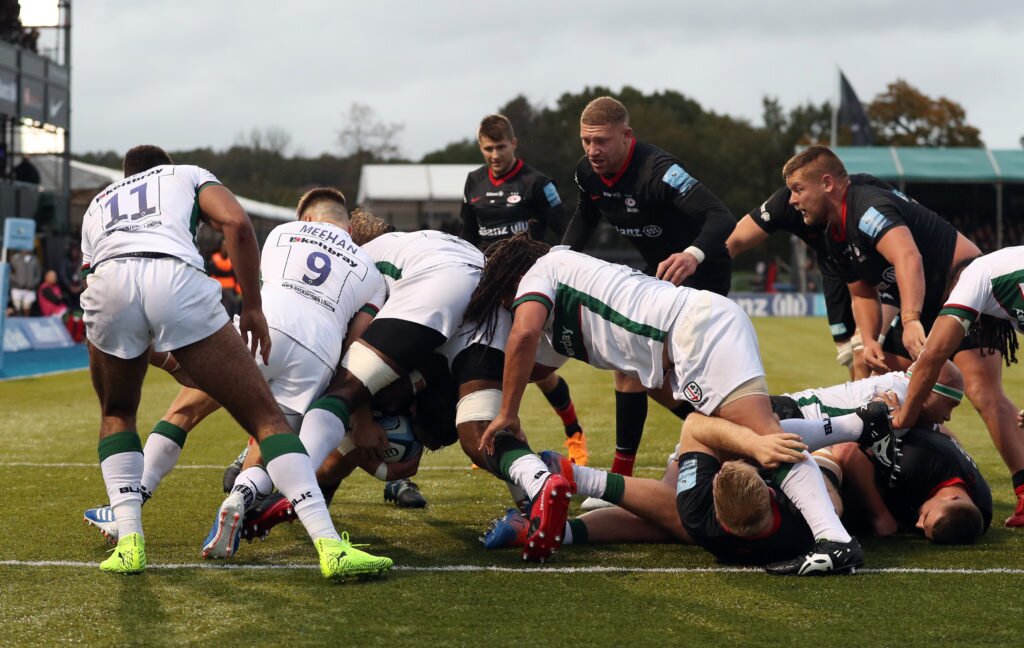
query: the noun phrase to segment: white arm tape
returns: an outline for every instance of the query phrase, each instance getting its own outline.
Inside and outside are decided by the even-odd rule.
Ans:
[[[352,451],[355,447],[355,445],[350,434],[346,434],[343,438],[339,445],[336,449],[343,455],[345,455]]]
[[[700,249],[694,246],[689,246],[682,252],[688,253],[695,257],[698,263],[699,264],[703,262],[705,258],[705,253]]]
[[[387,481],[387,463],[381,462],[377,468],[373,475],[376,478],[381,481]]]
[[[365,386],[372,396],[398,379],[399,375],[389,366],[371,349],[357,341],[350,346],[342,361],[342,365]]]
[[[847,342],[837,345],[837,362],[841,365],[845,366],[848,368],[853,364],[853,350],[851,342],[848,340]]]
[[[485,389],[473,392],[460,399],[457,405],[456,418],[456,425],[472,421],[490,421],[496,419],[501,410],[502,391],[498,389]]]

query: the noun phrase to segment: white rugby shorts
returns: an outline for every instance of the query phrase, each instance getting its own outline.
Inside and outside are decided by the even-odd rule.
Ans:
[[[100,350],[123,359],[135,358],[144,353],[152,341],[155,351],[172,351],[207,338],[230,321],[222,305],[220,284],[197,269],[176,258],[133,258],[109,259],[101,264],[88,276],[88,285],[81,298],[88,340]]]
[[[472,266],[460,264],[434,266],[416,274],[399,278],[392,287],[387,300],[375,319],[397,319],[423,325],[439,332],[447,338],[451,338],[462,322],[466,308],[481,276],[481,270]]]
[[[333,376],[334,369],[325,364],[316,354],[283,332],[274,328],[270,328],[271,348],[268,364],[264,364],[261,357],[256,358],[257,366],[268,383],[275,400],[285,413],[298,413],[300,417],[305,413],[311,403],[323,393]]]
[[[742,309],[729,299],[708,291],[696,291],[687,301],[669,331],[669,356],[673,365],[669,373],[674,398],[688,403],[704,415],[711,415],[728,395],[745,382],[765,374],[753,325]]]
[[[498,308],[497,322],[493,336],[489,339],[485,339],[485,331],[482,329],[474,331],[476,324],[472,322],[466,322],[461,325],[445,344],[438,348],[437,352],[445,356],[451,369],[455,359],[459,354],[470,346],[478,343],[504,353],[510,332],[512,322],[510,313],[505,308]]]

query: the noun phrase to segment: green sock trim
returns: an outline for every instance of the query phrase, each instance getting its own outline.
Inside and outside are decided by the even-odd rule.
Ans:
[[[100,440],[98,446],[99,459],[101,463],[112,455],[128,452],[137,452],[142,453],[142,446],[137,432],[133,430],[128,430],[114,434]]]
[[[321,409],[329,412],[339,418],[347,430],[348,429],[350,416],[348,404],[343,400],[335,396],[326,396],[318,399],[311,404],[306,412],[316,409]]]
[[[572,533],[572,545],[581,545],[588,544],[589,540],[589,533],[586,524],[582,519],[576,518],[567,520]]]
[[[152,433],[164,436],[172,441],[182,449],[187,437],[187,431],[180,427],[161,419],[153,428]]]
[[[776,470],[773,476],[774,482],[780,486],[780,487],[787,477],[795,464],[784,463]]]
[[[304,446],[297,435],[289,433],[282,433],[269,436],[259,443],[260,448],[265,464],[285,454],[294,453],[308,454]]]
[[[618,504],[622,499],[624,495],[625,485],[625,481],[624,476],[613,473],[608,473],[606,487],[601,499],[613,504]]]
[[[501,476],[507,481],[512,481],[509,472],[511,466],[515,461],[521,457],[532,454],[528,448],[517,448],[505,451],[499,459],[499,468]]]

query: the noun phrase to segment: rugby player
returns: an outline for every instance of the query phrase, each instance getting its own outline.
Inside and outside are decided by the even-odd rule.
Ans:
[[[477,139],[485,165],[469,173],[466,181],[461,215],[463,222],[462,237],[485,251],[491,243],[528,231],[533,239],[543,240],[547,228],[560,237],[564,229],[564,208],[554,182],[518,158],[516,152],[518,142],[511,123],[505,115],[493,114],[484,117],[478,128]],[[581,465],[587,465],[588,455],[586,439],[578,419],[567,382],[555,373],[536,383],[562,421],[567,439],[565,443],[571,459]]]
[[[112,555],[101,564],[101,570],[126,574],[143,572],[147,564],[141,515],[144,457],[136,429],[136,416],[151,345],[156,352],[171,351],[195,384],[224,406],[261,445],[269,473],[286,496],[297,501],[297,511],[320,556],[321,573],[327,578],[341,575],[349,548],[334,528],[303,445],[291,432],[250,354],[259,351],[265,363],[273,350],[259,292],[259,251],[251,222],[233,195],[208,171],[191,165],[176,165],[160,147],[145,145],[127,151],[123,165],[125,179],[111,184],[93,200],[82,221],[83,272],[89,283],[82,296],[90,355],[90,370],[101,408],[99,457],[111,507],[120,537]],[[221,305],[219,284],[205,275],[194,237],[201,221],[222,232],[247,300],[236,332]]]
[[[952,268],[981,254],[977,247],[959,232],[926,207],[876,187],[852,184],[840,160],[828,147],[812,146],[787,161],[782,173],[792,193],[790,202],[803,213],[807,225],[828,225],[829,256],[849,284],[855,319],[862,334],[866,362],[875,370],[903,368],[920,355],[927,333],[943,306]],[[1002,389],[1002,363],[998,354],[983,354],[975,337],[965,336],[959,348],[949,352],[963,374],[967,395],[985,422],[996,447],[1010,471],[1019,502],[1024,485],[1024,438],[1015,431],[1016,408]],[[901,307],[900,321],[885,339],[887,355],[877,341],[880,313],[875,285],[884,280],[883,273],[890,264],[894,268]],[[1007,520],[1007,526],[1024,526],[1024,504],[1018,505],[1020,512]]]
[[[1024,329],[1024,246],[1015,246],[964,261],[953,269],[953,286],[928,336],[926,344],[916,364],[902,409],[893,418],[901,424],[917,416],[944,362],[951,356],[956,363],[965,339],[972,335],[977,339],[986,362],[995,361],[998,393],[1003,396],[999,402],[998,421],[1005,436],[992,435],[1005,459],[1008,455],[998,442],[1007,438],[1017,439],[1021,435],[1012,428],[1024,424],[1024,409],[1017,414],[1017,409],[1001,391],[1001,356],[1008,365],[1015,362],[1019,343],[1016,334]],[[1017,471],[1012,478],[1018,500],[1014,514],[1005,521],[1007,526],[1024,526],[1024,471]],[[977,406],[984,419],[986,414]]]
[[[585,154],[576,167],[576,181],[579,188],[578,205],[568,224],[562,243],[583,252],[603,217],[638,250],[647,266],[645,272],[679,285],[727,294],[730,288],[731,261],[724,243],[736,224],[736,218],[711,191],[687,172],[681,162],[667,152],[634,139],[627,108],[613,97],[599,97],[588,104],[580,116],[580,136]],[[644,387],[635,379],[616,371],[616,449],[612,472],[631,475],[647,415],[647,398]],[[682,417],[691,409],[684,407],[675,414]]]
[[[736,304],[712,292],[677,288],[622,266],[613,265],[575,252],[564,246],[548,250],[547,246],[522,236],[495,244],[484,273],[493,297],[516,313],[506,352],[501,410],[481,438],[481,449],[489,449],[499,430],[523,436],[518,414],[522,395],[541,346],[567,358],[574,357],[596,367],[627,372],[638,378],[647,389],[659,388],[667,379],[677,400],[684,400],[698,412],[722,417],[767,435],[784,432],[771,409],[753,326]],[[816,540],[815,549],[804,557],[811,562],[826,556],[837,570],[863,561],[858,543],[846,532],[832,508],[819,470],[807,454],[781,486],[807,519]],[[892,434],[885,408],[866,414],[863,427],[873,442]]]
[[[824,225],[812,226],[804,223],[803,216],[790,202],[791,191],[784,185],[759,206],[741,218],[725,244],[732,259],[765,242],[772,234],[782,231],[798,237],[814,252],[821,272],[829,327],[837,349],[837,361],[849,369],[851,380],[863,379],[870,373],[864,361],[861,337],[854,320],[849,291],[838,270],[828,259],[828,250],[825,242],[826,229]],[[880,290],[883,311],[881,335],[885,335],[893,318],[898,312],[893,285]],[[851,174],[850,184],[867,184],[894,191],[890,185],[868,174]]]
[[[568,504],[568,486],[563,477],[550,474],[541,459],[531,451],[524,437],[505,434],[485,449],[478,442],[488,423],[496,416],[501,401],[503,353],[510,325],[508,312],[481,325],[469,306],[482,280],[484,255],[466,241],[437,231],[389,232],[390,226],[368,213],[353,222],[353,239],[371,256],[386,280],[388,300],[358,341],[347,350],[341,366],[324,395],[312,404],[302,420],[302,433],[314,428],[328,441],[314,459],[318,464],[340,443],[350,429],[354,447],[374,454],[383,462],[387,439],[384,430],[371,419],[368,403],[375,394],[410,371],[435,351],[447,357],[457,386],[456,429],[461,446],[469,458],[498,477],[521,487],[531,500],[530,513],[536,531],[524,551],[524,560],[546,560],[557,547],[555,537],[564,525]]]

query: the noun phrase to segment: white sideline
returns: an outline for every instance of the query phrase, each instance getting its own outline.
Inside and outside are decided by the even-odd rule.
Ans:
[[[657,568],[602,566],[562,567],[511,567],[463,564],[459,565],[420,566],[395,566],[392,571],[413,572],[477,572],[530,574],[535,573],[558,574],[595,574],[618,573],[643,574],[704,574],[727,573],[763,573],[761,569],[752,567],[671,567]],[[317,565],[192,563],[171,563],[167,564],[149,564],[147,570],[260,571],[305,571],[318,569]],[[937,568],[889,567],[885,568],[862,568],[857,571],[861,574],[916,574],[939,575],[1024,575],[1024,568]],[[58,567],[98,569],[98,563],[77,561],[50,561],[0,560],[0,567]]]
[[[56,463],[36,462],[13,462],[0,462],[0,468],[11,467],[56,468],[91,468],[98,469],[99,465],[98,461],[93,463],[79,462],[60,462]],[[222,471],[228,466],[226,464],[214,465],[194,464],[190,465],[180,464],[175,466],[173,470],[218,470]],[[467,464],[459,466],[419,466],[418,471],[472,471],[467,458]],[[655,471],[665,471],[665,466],[635,466],[633,470],[638,471],[650,470]]]

